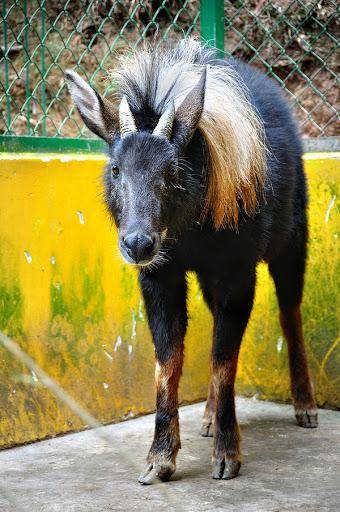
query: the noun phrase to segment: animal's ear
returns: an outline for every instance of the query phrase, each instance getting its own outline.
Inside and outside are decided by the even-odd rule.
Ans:
[[[190,141],[199,122],[203,110],[205,94],[207,71],[208,66],[206,65],[199,80],[195,87],[189,92],[177,110],[175,116],[175,123],[172,142],[176,145],[182,148]]]
[[[76,105],[80,115],[88,128],[94,133],[105,140],[108,143],[112,142],[114,136],[117,130],[118,122],[118,114],[115,110],[111,102],[102,97],[75,72],[68,69],[65,73],[66,82],[73,100]]]

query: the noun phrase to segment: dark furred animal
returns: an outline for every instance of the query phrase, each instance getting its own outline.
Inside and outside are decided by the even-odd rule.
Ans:
[[[275,283],[280,309],[280,321],[288,344],[292,392],[297,422],[302,427],[317,427],[317,415],[304,347],[300,308],[302,296],[307,244],[306,189],[299,135],[288,106],[279,89],[272,81],[251,67],[236,60],[218,60],[212,52],[191,39],[176,45],[152,51],[143,50],[123,59],[113,76],[118,91],[112,102],[102,98],[74,72],[66,72],[69,88],[82,118],[89,128],[108,143],[110,163],[105,174],[106,203],[118,227],[121,253],[127,261],[139,266],[140,282],[155,347],[156,361],[157,411],[154,438],[140,482],[149,484],[155,475],[166,481],[175,470],[176,455],[180,447],[177,389],[182,369],[184,338],[187,326],[186,271],[196,271],[206,301],[214,317],[212,356],[212,377],[202,427],[202,436],[214,436],[213,461],[213,479],[230,479],[237,475],[241,464],[240,437],[235,413],[234,386],[240,344],[252,309],[256,277],[256,265],[261,260],[266,261]]]

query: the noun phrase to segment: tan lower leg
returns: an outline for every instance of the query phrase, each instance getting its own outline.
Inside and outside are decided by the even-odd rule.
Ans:
[[[213,467],[213,478],[220,478],[227,479],[234,478],[238,474],[241,463],[240,440],[240,433],[236,418],[234,395],[234,386],[237,364],[237,354],[233,358],[220,365],[214,365],[213,370],[213,380],[215,391],[216,408],[215,417],[214,444],[212,461]]]
[[[281,310],[280,315],[280,321],[288,346],[289,361],[291,380],[291,388],[295,409],[295,414],[298,425],[308,428],[317,427],[318,422],[317,417],[317,410],[313,392],[313,387],[309,371],[306,352],[303,337],[301,313],[299,305],[294,308]]]
[[[280,321],[288,346],[289,360],[291,379],[291,387],[294,403],[297,408],[315,408],[315,403],[313,393],[313,389],[308,366],[305,347],[303,339],[302,324],[300,305],[294,308],[281,311],[280,316]]]
[[[179,432],[178,409],[178,388],[179,380],[181,375],[183,358],[182,354],[177,354],[164,363],[156,362],[155,377],[157,393],[157,407],[154,439],[148,457],[148,462],[152,462],[156,459],[168,460],[175,464],[175,460],[177,453],[181,446]]]

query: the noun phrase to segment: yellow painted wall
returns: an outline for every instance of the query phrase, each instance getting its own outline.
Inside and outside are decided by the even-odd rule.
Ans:
[[[118,254],[115,231],[102,205],[100,176],[104,161],[101,156],[2,154],[0,158],[0,329],[10,336],[76,399],[102,422],[115,421],[152,410],[154,406],[153,371],[153,350],[134,270],[123,264]],[[304,304],[305,332],[319,405],[334,406],[338,403],[339,381],[339,354],[337,350],[339,318],[339,261],[337,254],[339,215],[336,202],[338,197],[340,154],[309,154],[305,159],[310,191],[310,252]],[[4,348],[0,348],[0,447],[54,435],[83,427],[82,422],[40,385],[38,379],[12,357]],[[238,377],[238,392],[265,398],[284,400],[290,399],[286,347],[279,330],[275,294],[265,266],[260,265],[255,306],[242,348]],[[193,401],[205,397],[209,373],[209,354],[211,342],[211,321],[195,279],[191,275],[190,322],[186,343],[185,367],[180,390],[181,401]]]

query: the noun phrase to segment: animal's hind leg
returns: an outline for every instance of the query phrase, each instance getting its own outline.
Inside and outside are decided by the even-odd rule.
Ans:
[[[291,387],[295,410],[295,414],[298,425],[303,427],[310,428],[317,427],[318,422],[317,417],[317,410],[313,394],[313,388],[309,372],[305,347],[303,337],[301,313],[299,303],[294,308],[281,308],[280,315],[280,321],[283,332],[288,343],[288,347],[291,381]]]
[[[292,397],[294,402],[295,414],[298,425],[305,427],[317,427],[317,410],[313,394],[313,388],[309,372],[303,336],[302,322],[300,306],[302,297],[306,252],[306,241],[304,233],[294,237],[277,258],[269,263],[269,268],[275,283],[280,309],[280,323],[288,345]]]
[[[201,435],[204,437],[213,437],[213,420],[215,409],[215,395],[213,381],[211,380],[209,385],[208,394],[207,400],[201,426]]]
[[[201,427],[201,435],[204,437],[213,437],[213,424],[215,409],[215,393],[214,388],[213,379],[212,377],[209,384],[207,400],[202,420]],[[212,294],[209,288],[207,278],[202,275],[198,275],[198,277],[205,301],[213,315],[214,303]]]

